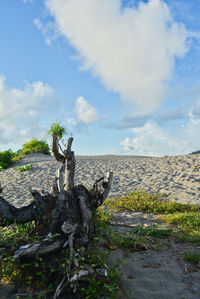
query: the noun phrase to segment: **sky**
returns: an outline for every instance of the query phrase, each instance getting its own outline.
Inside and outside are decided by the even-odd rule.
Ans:
[[[147,1],[131,0],[0,0],[0,151],[11,149],[15,151],[32,138],[46,140],[50,145],[51,139],[45,135],[51,124],[57,120],[67,129],[68,135],[74,137],[73,149],[77,155],[92,155],[109,154],[155,156],[178,155],[187,154],[200,149],[200,0],[151,0]]]

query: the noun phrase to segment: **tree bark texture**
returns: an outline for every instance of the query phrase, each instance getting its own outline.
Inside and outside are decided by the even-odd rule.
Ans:
[[[77,263],[73,259],[75,250],[83,246],[87,246],[91,237],[93,236],[94,232],[93,212],[103,203],[107,196],[111,187],[113,177],[113,173],[108,172],[106,178],[103,177],[95,180],[92,191],[88,191],[83,185],[74,186],[74,179],[76,162],[74,153],[71,149],[73,138],[69,138],[64,150],[62,150],[58,142],[57,134],[55,132],[52,137],[52,151],[56,160],[60,162],[60,166],[56,173],[56,177],[50,193],[41,193],[35,190],[31,191],[34,198],[32,203],[24,207],[16,208],[0,196],[0,225],[5,225],[13,223],[25,223],[35,220],[35,231],[43,237],[41,241],[37,243],[21,246],[15,253],[13,257],[22,261],[31,261],[34,257],[39,256],[49,259],[59,251],[64,249],[69,256],[70,260],[70,265],[69,272],[64,276],[59,284],[53,297],[54,299],[59,298],[66,286],[66,284],[73,288],[75,293],[77,281],[84,281],[91,277],[95,277],[101,281],[108,281],[108,277],[106,269],[95,269],[87,270],[79,269]],[[2,193],[2,187],[0,183],[0,193]],[[60,147],[62,154],[58,151]]]
[[[36,225],[36,229],[40,235],[47,235],[48,233],[61,235],[61,239],[66,241],[71,252],[73,248],[77,248],[88,244],[90,237],[94,234],[93,211],[95,210],[101,205],[106,198],[110,189],[112,181],[112,173],[108,173],[106,179],[103,177],[95,181],[93,188],[90,193],[83,185],[74,186],[75,162],[74,152],[71,150],[73,138],[69,138],[62,155],[59,151],[58,139],[55,132],[52,137],[52,149],[55,159],[61,163],[56,175],[55,182],[50,193],[43,193],[33,190],[32,194],[34,198],[33,202],[27,206],[21,208],[17,208],[13,206],[2,197],[0,195],[0,225],[6,222],[11,223],[24,223],[35,220]]]

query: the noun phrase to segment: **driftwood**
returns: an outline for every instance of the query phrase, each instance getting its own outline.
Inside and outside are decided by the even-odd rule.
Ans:
[[[75,264],[73,260],[73,251],[82,246],[87,246],[94,233],[93,212],[101,205],[106,198],[109,192],[111,186],[113,174],[109,172],[106,177],[95,180],[92,190],[88,191],[83,185],[74,186],[75,164],[76,164],[74,152],[71,150],[73,138],[69,138],[64,150],[60,154],[59,150],[60,146],[58,140],[57,134],[53,132],[52,141],[52,151],[55,159],[61,163],[56,175],[55,181],[50,192],[50,193],[39,192],[35,190],[31,191],[35,201],[27,206],[21,208],[17,208],[13,206],[2,197],[0,196],[0,225],[15,223],[24,223],[35,220],[35,228],[38,233],[44,237],[40,243],[34,244],[30,244],[21,247],[14,253],[14,258],[24,260],[31,260],[35,255],[46,256],[56,252],[64,248],[67,250],[71,261],[71,274],[63,278],[56,291],[54,298],[58,298],[63,289],[64,284],[72,285],[79,280],[84,279],[91,276],[93,270],[85,272],[81,269],[75,277],[73,274],[73,268]],[[99,273],[95,272],[96,277],[102,276],[106,281],[107,277],[104,269],[99,269]],[[0,184],[0,192],[3,190]],[[60,237],[54,238],[55,235]]]

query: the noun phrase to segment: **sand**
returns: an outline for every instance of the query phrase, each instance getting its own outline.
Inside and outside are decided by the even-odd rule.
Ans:
[[[76,157],[76,169],[75,184],[81,183],[88,187],[92,187],[94,180],[106,174],[107,171],[114,171],[114,178],[109,197],[113,198],[118,197],[137,190],[144,190],[155,193],[164,193],[168,194],[168,198],[172,198],[178,202],[183,203],[187,203],[200,204],[200,155],[187,155],[183,156],[155,158],[156,157],[149,157],[121,156],[110,155],[106,156],[80,156]],[[41,154],[33,154],[27,156],[14,166],[0,172],[0,180],[4,189],[3,190],[2,196],[16,206],[26,205],[32,201],[30,190],[33,189],[49,191],[55,176],[56,169],[59,167],[59,163],[55,161],[53,157]],[[33,163],[33,168],[28,171],[19,173],[17,169],[17,165],[26,165],[30,163]]]
[[[123,156],[107,155],[109,156],[94,156],[86,157],[82,156],[76,157],[77,161],[75,183],[81,183],[88,187],[92,187],[94,180],[101,177],[108,171],[114,171],[114,178],[109,197],[118,197],[137,190],[144,190],[155,193],[167,193],[169,198],[181,203],[187,203],[200,204],[200,155],[190,155],[171,157],[145,157]],[[174,243],[170,240],[163,240],[162,245],[159,250],[151,248],[145,251],[131,252],[127,258],[124,252],[119,248],[111,251],[109,260],[112,265],[116,263],[117,259],[124,260],[120,265],[122,273],[121,278],[119,282],[121,294],[118,298],[153,299],[169,299],[173,298],[200,299],[200,272],[199,268],[194,268],[187,264],[183,260],[183,252],[187,249],[195,249],[200,250],[189,244],[185,244]],[[30,189],[49,191],[59,164],[52,157],[41,154],[35,154],[27,156],[14,166],[0,172],[0,179],[3,189],[2,196],[11,203],[17,207],[29,204],[32,200],[30,193]],[[152,215],[140,213],[123,212],[115,215],[111,225],[118,230],[125,231],[133,226],[143,223],[147,225],[151,225],[155,223],[160,223],[158,217]],[[30,163],[33,163],[33,168],[27,171],[19,173],[17,169],[17,165],[26,165]]]

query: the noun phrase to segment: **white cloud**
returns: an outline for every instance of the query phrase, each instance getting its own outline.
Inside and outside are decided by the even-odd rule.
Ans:
[[[24,3],[29,3],[27,2],[33,3],[34,0],[23,0]]]
[[[193,151],[200,149],[200,142],[198,136],[199,135],[200,119],[195,119],[191,115],[186,124],[178,127],[171,126],[171,128],[161,127],[155,123],[148,121],[144,126],[140,128],[136,128],[131,130],[134,137],[127,137],[123,139],[120,143],[124,151],[122,152],[137,155],[159,156],[170,155],[176,155],[187,154]]]
[[[136,128],[131,130],[135,136],[134,138],[127,137],[119,143],[123,146],[123,151],[126,152],[132,152],[132,154],[141,155],[158,156],[162,154],[163,149],[165,149],[171,147],[171,142],[169,136],[165,133],[164,129],[162,129],[158,126],[157,125],[150,122],[147,122],[144,126],[140,128]]]
[[[116,92],[120,93],[122,98],[125,102],[141,109],[146,113],[150,113],[160,106],[163,99],[167,83],[171,78],[175,64],[175,58],[181,57],[188,51],[187,40],[189,34],[183,24],[177,23],[173,20],[171,13],[166,3],[160,0],[151,0],[147,3],[141,1],[137,7],[129,7],[121,9],[121,0],[45,0],[46,6],[54,17],[61,34],[66,37],[77,50],[85,68],[90,70],[102,80],[106,87]]]
[[[41,130],[40,123],[42,118],[44,123],[44,117],[48,115],[51,111],[55,111],[55,107],[58,107],[57,99],[54,91],[49,85],[39,81],[31,83],[26,83],[24,89],[11,88],[5,85],[5,80],[6,80],[5,76],[1,75],[0,78],[0,141],[1,147],[7,144],[18,144],[24,141],[33,137],[41,137]]]
[[[88,124],[93,123],[99,120],[100,120],[100,116],[99,118],[96,109],[90,104],[88,102],[85,98],[81,96],[77,98],[75,104],[75,113],[78,120],[79,121],[84,122],[82,123]]]
[[[59,37],[59,33],[55,24],[56,23],[50,22],[46,23],[48,24],[44,24],[39,20],[41,19],[35,18],[33,22],[36,27],[41,31],[44,36],[46,42],[49,46],[51,44],[53,40],[57,39]]]

